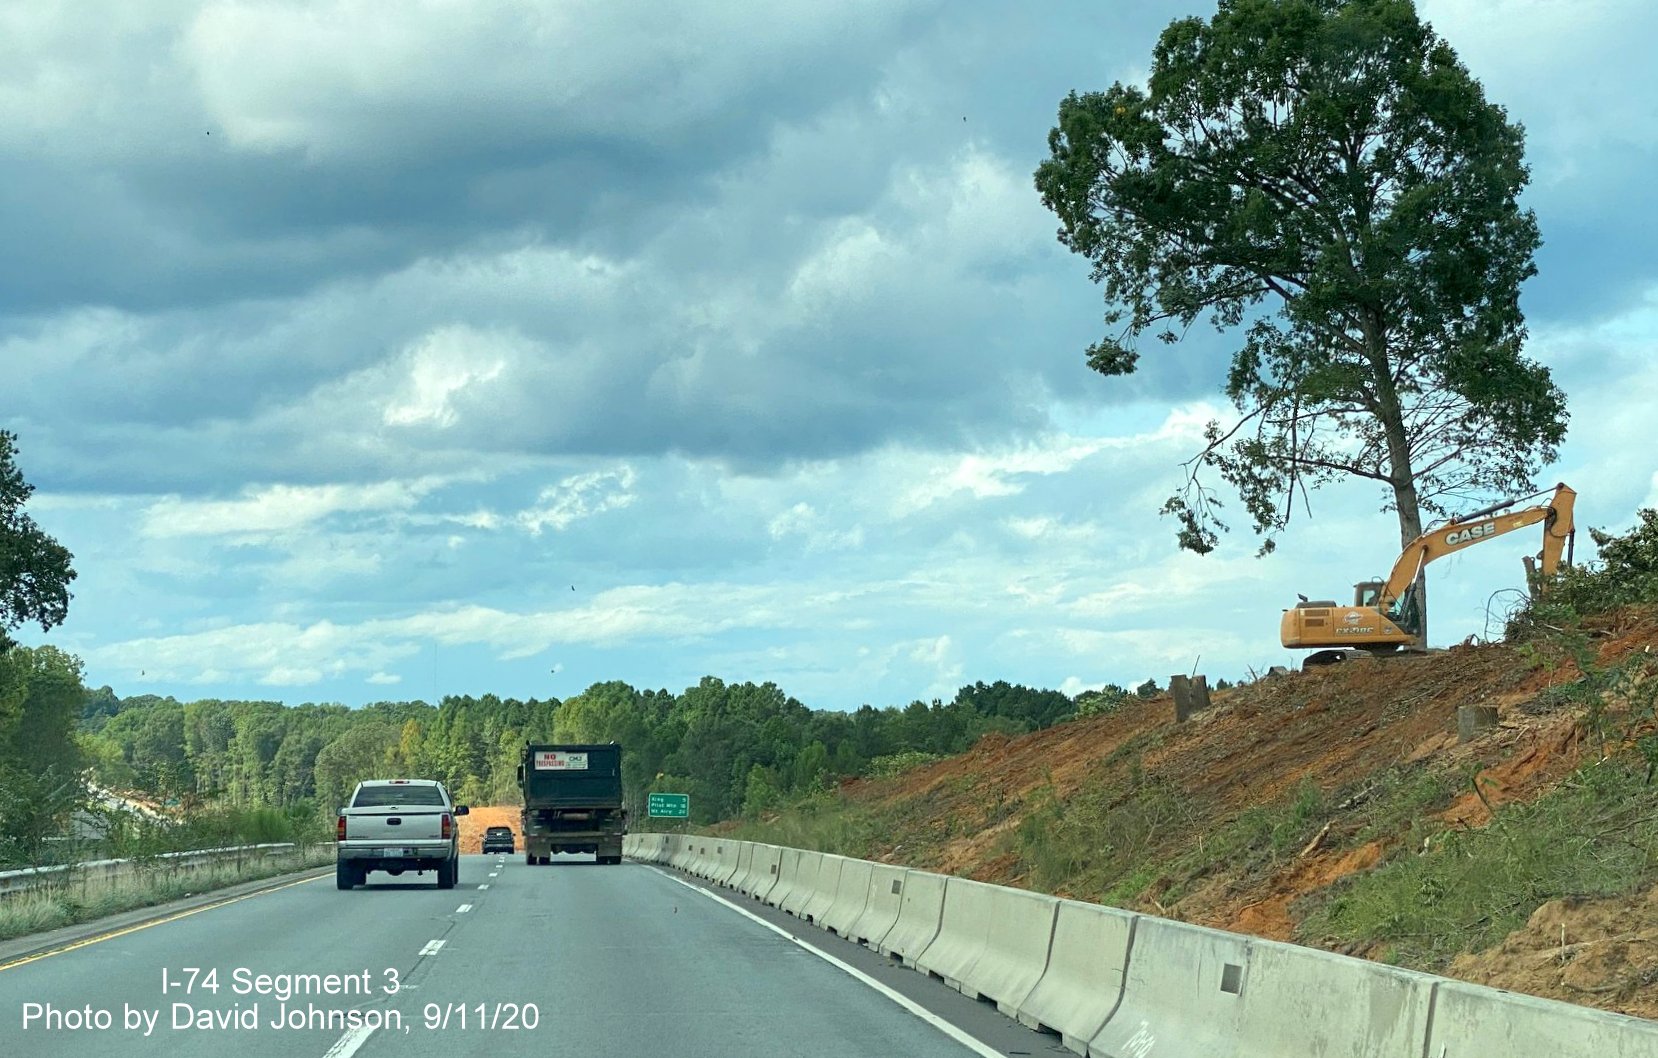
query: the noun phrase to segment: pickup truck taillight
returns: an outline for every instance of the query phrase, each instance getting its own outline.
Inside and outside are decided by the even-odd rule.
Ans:
[[[346,817],[342,814],[337,817],[336,832],[336,841],[342,841],[346,839]]]
[[[452,836],[453,828],[453,821],[452,816],[448,813],[444,813],[441,818],[441,838],[448,839]]]

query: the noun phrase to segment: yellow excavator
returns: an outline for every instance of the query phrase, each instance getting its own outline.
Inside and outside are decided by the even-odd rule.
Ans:
[[[1422,612],[1416,589],[1419,573],[1431,561],[1541,521],[1544,525],[1543,546],[1539,561],[1525,560],[1532,584],[1555,573],[1563,555],[1570,566],[1575,535],[1573,512],[1576,493],[1564,484],[1558,484],[1547,502],[1511,511],[1516,504],[1548,493],[1510,499],[1456,519],[1425,532],[1404,548],[1387,579],[1356,583],[1354,604],[1346,607],[1331,600],[1311,602],[1303,595],[1295,608],[1285,611],[1281,623],[1281,645],[1293,649],[1319,648],[1303,661],[1303,668],[1333,663],[1355,656],[1424,650]]]

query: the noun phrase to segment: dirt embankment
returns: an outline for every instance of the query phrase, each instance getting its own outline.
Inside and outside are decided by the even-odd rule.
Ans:
[[[515,836],[515,843],[521,851],[521,842],[519,838],[521,809],[517,806],[496,806],[474,805],[469,807],[469,814],[459,818],[460,830],[460,851],[464,854],[481,852],[482,839],[487,828],[495,826],[506,826],[511,828]]]
[[[1168,698],[1130,702],[1112,715],[1087,718],[1021,737],[989,736],[966,753],[889,779],[849,781],[840,791],[846,807],[878,821],[874,858],[1005,884],[1042,887],[1030,862],[1027,821],[1055,819],[1054,806],[1089,797],[1114,808],[1114,791],[1154,778],[1179,801],[1179,816],[1148,831],[1146,863],[1183,865],[1178,880],[1156,875],[1124,903],[1148,912],[1276,939],[1318,943],[1297,933],[1310,901],[1339,881],[1421,851],[1422,820],[1442,830],[1472,830],[1490,823],[1492,809],[1545,794],[1605,746],[1587,737],[1583,702],[1558,693],[1582,675],[1565,654],[1548,658],[1506,645],[1481,645],[1410,659],[1350,662],[1330,669],[1272,677],[1215,696],[1215,708],[1177,726]],[[1528,926],[1494,949],[1458,958],[1449,972],[1482,983],[1638,1013],[1658,1011],[1658,896],[1658,890],[1634,898],[1544,905]],[[1322,830],[1271,856],[1206,864],[1192,850],[1235,827],[1246,813],[1289,803],[1312,786],[1322,795]],[[1592,631],[1600,666],[1639,652],[1658,653],[1658,611],[1626,614]],[[1377,807],[1399,775],[1436,774],[1443,797],[1415,814]],[[1456,737],[1456,707],[1477,704],[1497,707],[1500,726],[1464,744]],[[1058,883],[1046,886],[1063,895],[1099,897]],[[1384,955],[1349,945],[1355,955]]]

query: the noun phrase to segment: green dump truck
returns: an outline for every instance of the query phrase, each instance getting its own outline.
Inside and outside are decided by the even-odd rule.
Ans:
[[[550,856],[559,853],[593,853],[601,864],[620,864],[626,824],[621,773],[621,747],[615,744],[591,745],[558,745],[526,743],[518,773],[523,802],[521,830],[526,865],[548,864]]]

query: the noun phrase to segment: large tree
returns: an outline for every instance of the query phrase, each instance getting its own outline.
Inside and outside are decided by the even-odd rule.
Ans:
[[[26,622],[38,622],[45,631],[64,621],[71,596],[68,587],[75,577],[70,552],[43,531],[22,508],[33,492],[15,461],[15,435],[0,430],[0,652],[14,645],[8,633]]]
[[[59,832],[69,813],[84,801],[84,758],[73,733],[86,697],[79,659],[50,646],[0,650],[0,868],[36,863],[48,838]]]
[[[1125,84],[1064,99],[1035,182],[1044,202],[1061,219],[1060,242],[1089,260],[1106,297],[1108,336],[1087,350],[1088,365],[1108,377],[1134,372],[1146,332],[1174,344],[1202,317],[1242,338],[1224,382],[1237,416],[1213,423],[1164,512],[1179,518],[1181,546],[1206,553],[1225,529],[1209,470],[1236,489],[1267,549],[1312,487],[1354,477],[1377,483],[1406,543],[1422,532],[1423,518],[1482,495],[1528,487],[1537,469],[1553,459],[1566,428],[1565,401],[1547,369],[1521,354],[1526,332],[1517,297],[1540,242],[1535,217],[1517,203],[1527,177],[1522,135],[1406,0],[1223,0],[1213,18],[1176,20],[1159,37],[1147,87]]]

